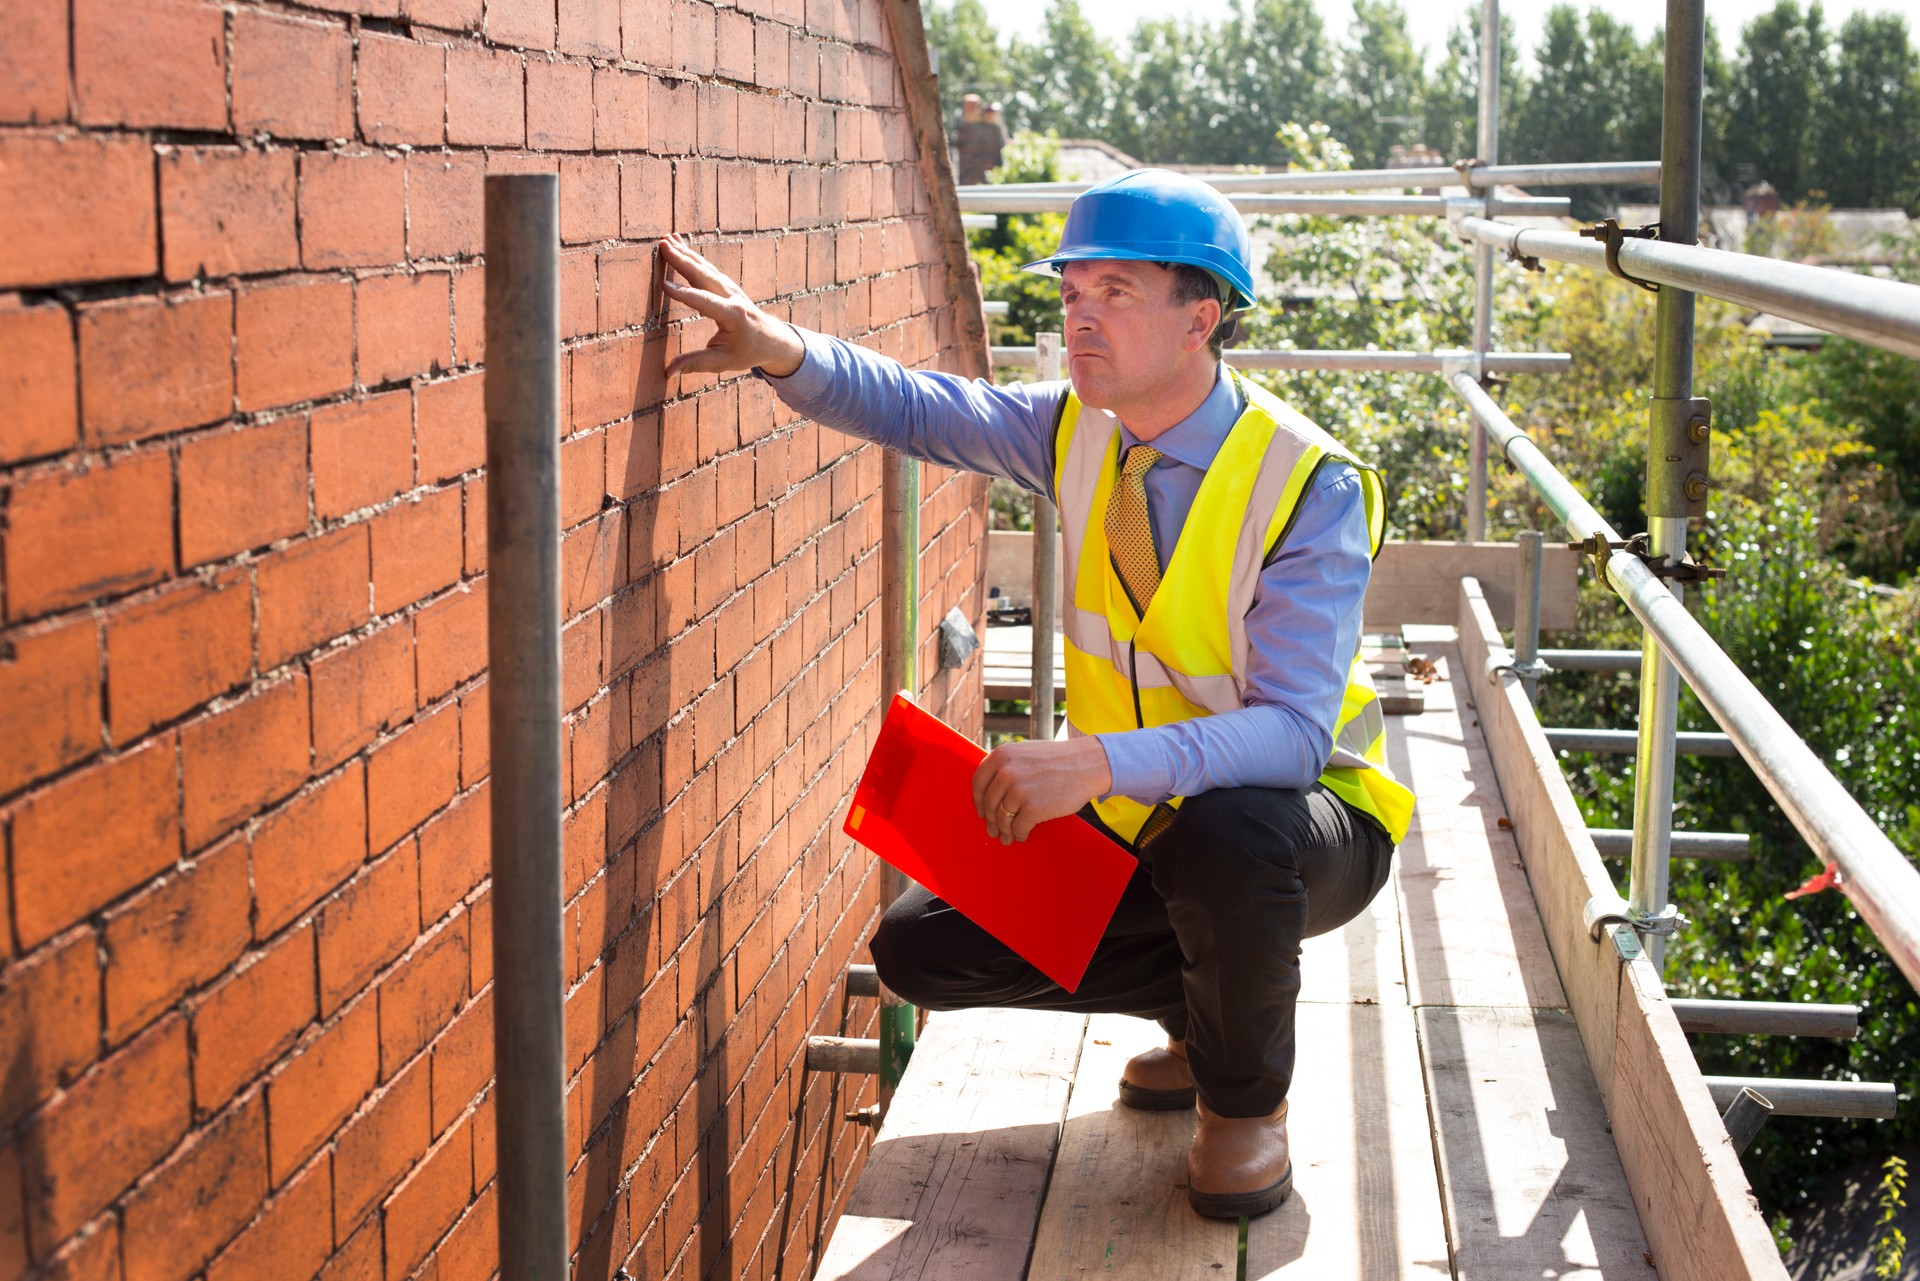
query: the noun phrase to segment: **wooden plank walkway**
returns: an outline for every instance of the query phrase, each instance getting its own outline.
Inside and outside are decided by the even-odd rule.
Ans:
[[[1002,1012],[934,1015],[853,1201],[860,1215],[839,1229],[819,1277],[1026,1277],[1033,1281],[1096,1276],[1151,1281],[1227,1278],[1508,1281],[1654,1277],[1590,1069],[1560,987],[1496,785],[1448,628],[1410,628],[1412,651],[1440,665],[1421,716],[1388,718],[1390,759],[1421,797],[1413,829],[1399,851],[1393,888],[1341,932],[1307,942],[1290,1131],[1297,1190],[1281,1209],[1248,1222],[1243,1262],[1238,1224],[1201,1219],[1186,1206],[1184,1168],[1193,1115],[1142,1113],[1117,1104],[1115,1084],[1126,1057],[1158,1041],[1155,1025],[1115,1015],[1083,1019]],[[1051,1175],[1036,1181],[1032,1151],[1024,1146],[992,1190],[944,1191],[940,1151],[1007,1138],[1050,1136]],[[1073,1065],[1066,1091],[985,1082],[1028,1060],[1034,1065]],[[974,1266],[988,1254],[949,1205],[992,1204],[995,1273]],[[1050,1018],[1055,1044],[1010,1052],[1012,1019]],[[1033,1248],[1016,1265],[1012,1241],[1025,1233]],[[1024,1065],[1016,1080],[1051,1069]],[[977,1161],[962,1173],[979,1185]],[[964,1102],[993,1094],[992,1107]]]

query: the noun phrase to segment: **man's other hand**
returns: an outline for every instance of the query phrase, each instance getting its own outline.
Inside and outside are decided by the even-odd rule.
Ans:
[[[975,805],[990,834],[1005,844],[1025,840],[1039,822],[1076,813],[1087,802],[1106,793],[1111,788],[1111,772],[1106,754],[1097,737],[1088,736],[1062,741],[1025,741],[1006,744],[993,750],[978,768],[972,781]]]
[[[661,241],[662,258],[669,272],[662,275],[662,287],[667,296],[715,322],[717,330],[703,349],[684,351],[669,364],[665,373],[672,378],[684,373],[723,373],[755,367],[779,378],[796,372],[804,360],[805,348],[794,328],[768,315],[731,279],[675,234]],[[672,278],[672,272],[684,278],[685,284]]]

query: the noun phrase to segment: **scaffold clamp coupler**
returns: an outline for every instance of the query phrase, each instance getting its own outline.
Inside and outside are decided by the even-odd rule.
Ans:
[[[1666,581],[1684,583],[1702,583],[1726,577],[1728,572],[1723,568],[1712,567],[1687,559],[1675,559],[1666,555],[1652,556],[1650,549],[1650,535],[1643,531],[1629,539],[1623,549],[1642,561],[1653,576]]]
[[[1583,917],[1590,940],[1598,943],[1607,925],[1627,925],[1640,935],[1673,936],[1688,923],[1675,904],[1668,903],[1659,913],[1635,912],[1625,900],[1616,895],[1596,896],[1588,900],[1583,909]]]
[[[1608,218],[1590,227],[1579,230],[1580,237],[1602,241],[1606,247],[1605,260],[1608,271],[1613,275],[1637,285],[1650,292],[1658,292],[1660,285],[1630,276],[1620,267],[1618,256],[1623,239],[1658,239],[1660,224],[1651,224],[1637,228],[1622,228],[1616,219]]]
[[[1509,655],[1506,661],[1501,661],[1497,653],[1489,656],[1486,666],[1489,682],[1497,682],[1500,673],[1509,672],[1524,680],[1537,680],[1554,674],[1556,670],[1543,660],[1537,658],[1530,661],[1521,661]]]

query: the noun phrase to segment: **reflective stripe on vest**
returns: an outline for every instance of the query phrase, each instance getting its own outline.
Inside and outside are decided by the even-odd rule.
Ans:
[[[1372,553],[1377,556],[1384,532],[1384,494],[1378,473],[1357,463],[1332,437],[1266,391],[1234,376],[1247,405],[1207,470],[1146,617],[1137,616],[1115,569],[1104,537],[1106,506],[1119,470],[1119,420],[1105,411],[1087,408],[1069,391],[1058,425],[1055,443],[1055,489],[1060,512],[1067,591],[1064,615],[1069,730],[1077,735],[1163,725],[1243,707],[1249,649],[1245,627],[1262,569],[1289,530],[1307,487],[1325,460],[1351,464],[1362,480]],[[1384,720],[1369,676],[1356,654],[1334,734],[1333,751],[1320,782],[1377,821],[1399,842],[1410,824],[1413,795],[1393,779],[1384,760]],[[1118,796],[1095,804],[1103,823],[1131,842],[1155,808]]]

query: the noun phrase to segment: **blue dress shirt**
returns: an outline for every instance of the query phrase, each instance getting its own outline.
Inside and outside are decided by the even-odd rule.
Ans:
[[[1146,804],[1225,787],[1304,788],[1318,778],[1331,754],[1332,737],[1359,637],[1371,559],[1362,488],[1352,467],[1336,463],[1320,469],[1278,554],[1263,570],[1245,623],[1250,647],[1244,709],[1163,726],[1097,735],[1109,759],[1113,792]],[[785,403],[819,423],[939,465],[1006,478],[1033,492],[1051,496],[1050,437],[1068,382],[999,386],[939,372],[911,372],[890,358],[802,328],[806,354],[800,369],[785,379],[761,374]],[[1145,480],[1150,518],[1163,571],[1203,477],[1242,410],[1241,395],[1223,369],[1207,399],[1192,414],[1150,442],[1162,455]],[[1122,449],[1138,442],[1123,426]]]

